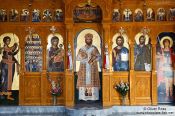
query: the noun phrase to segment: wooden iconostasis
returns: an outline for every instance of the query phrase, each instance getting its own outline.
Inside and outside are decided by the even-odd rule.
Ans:
[[[80,48],[85,45],[84,40],[85,34],[90,33],[93,35],[93,45],[95,45],[101,55],[101,60],[98,61],[98,70],[100,75],[100,83],[101,89],[99,102],[104,106],[121,105],[121,98],[114,88],[114,85],[122,81],[129,83],[130,89],[126,99],[126,105],[156,105],[160,103],[173,103],[174,99],[173,87],[174,83],[174,71],[175,67],[174,63],[175,19],[175,4],[174,0],[158,1],[149,0],[145,1],[137,0],[132,1],[128,0],[92,0],[58,0],[42,0],[26,0],[22,1],[16,0],[8,0],[4,1],[0,0],[0,40],[1,46],[0,50],[1,70],[1,83],[0,104],[5,105],[52,105],[52,97],[51,92],[52,81],[59,83],[62,90],[61,95],[57,99],[57,105],[74,106],[77,102],[77,89],[76,87],[77,79],[76,75],[79,69],[79,63],[76,59],[77,53]],[[119,37],[123,42],[123,53],[121,58],[117,61],[117,42]],[[146,53],[139,56],[139,45],[141,36],[145,39],[146,49]],[[165,49],[165,43],[169,43],[169,48]],[[170,63],[163,64],[166,60]],[[11,59],[8,61],[5,55]],[[52,62],[58,62],[56,65]],[[144,63],[147,63],[145,67]]]

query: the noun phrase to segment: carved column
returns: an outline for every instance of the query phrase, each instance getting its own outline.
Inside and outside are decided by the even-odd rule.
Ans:
[[[134,42],[131,42],[130,45],[130,73],[129,77],[130,87],[130,104],[133,105],[135,104],[135,89],[134,85],[135,87],[134,80],[135,76],[134,71]]]
[[[47,43],[44,47],[43,45],[43,52],[42,50],[43,54],[43,69],[41,75],[41,105],[43,105],[47,104],[47,99],[46,94],[47,96],[46,85],[47,85],[46,82],[48,81],[46,75],[47,77],[46,61],[47,63],[46,58],[47,54],[46,56],[47,52],[47,49],[46,51],[47,47]]]
[[[153,43],[152,46],[152,79],[151,77],[152,81],[151,79],[152,89],[151,94],[152,96],[151,95],[152,99],[152,105],[157,105],[158,94],[157,93],[157,80],[156,65],[156,44]]]
[[[20,61],[21,59],[20,65],[20,69],[19,84],[19,105],[24,105],[24,72],[25,68],[24,70],[25,54],[24,56],[25,50],[25,39],[24,39],[26,35],[20,31],[19,34],[20,32],[19,37],[20,42],[19,40],[20,52],[21,52],[20,57],[21,58]]]
[[[44,33],[44,32],[48,32],[43,29],[39,29],[38,31],[41,31],[39,37],[40,35],[42,47],[42,54],[43,58],[42,61],[42,65],[43,69],[42,67],[41,78],[41,99],[40,97],[41,101],[41,105],[43,105],[47,104],[47,94],[48,90],[47,92],[46,87],[47,89],[46,84],[47,86],[46,82],[48,81],[46,75],[47,77],[47,58],[46,60],[47,56],[47,39],[48,33]],[[45,29],[47,29],[46,27]]]
[[[19,105],[24,105],[24,65],[23,67],[24,63],[24,61],[25,57],[24,59],[25,47],[23,46],[19,47],[21,48],[21,58],[20,67],[21,69],[20,70],[19,83]]]
[[[65,101],[66,99],[65,104],[67,106],[74,106],[74,95],[75,97],[74,92],[74,74],[72,69],[72,71],[68,70],[67,71],[67,66],[66,64],[66,68],[65,75],[66,82],[65,91],[66,89],[65,96],[66,96]],[[66,42],[68,44],[65,44],[68,45],[69,42],[71,46],[71,50],[73,53],[74,49],[73,47],[74,43],[74,40],[72,34],[73,36],[73,25],[71,24],[66,24]],[[67,60],[67,55],[65,55],[66,57],[66,63],[68,59]],[[67,46],[66,46],[66,50],[67,50]]]
[[[130,43],[130,70],[134,70],[134,43],[132,43],[134,42]]]
[[[146,0],[143,0],[143,11],[144,21],[147,21],[147,5]]]
[[[109,106],[111,105],[110,101],[111,103],[111,95],[110,97],[111,92],[110,87],[111,87],[110,80],[111,76],[110,78],[110,72],[106,70],[103,69],[102,84],[103,85],[102,89],[102,93],[103,97],[102,98],[103,106]],[[104,49],[105,44],[108,44],[106,45],[111,46],[110,43],[111,43],[110,30],[110,25],[108,24],[103,24],[103,43],[104,41],[103,49]],[[110,60],[111,61],[112,61],[111,58],[112,60],[112,56],[110,55],[112,52],[111,47],[108,47],[108,51],[111,51],[109,52]],[[112,68],[110,64],[110,66],[110,71]],[[103,57],[104,56],[103,54],[105,53],[102,53]],[[101,50],[103,51],[105,50]],[[109,63],[111,64],[111,62]]]

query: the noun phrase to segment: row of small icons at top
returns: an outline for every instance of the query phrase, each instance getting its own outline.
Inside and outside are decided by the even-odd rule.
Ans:
[[[123,20],[126,21],[131,21],[133,20],[132,16],[134,16],[134,20],[137,21],[144,21],[144,11],[143,13],[142,9],[139,8],[135,9],[134,14],[131,9],[124,9],[123,12],[124,13],[121,13],[120,9],[114,9],[113,12],[112,18],[113,22],[116,22],[121,20],[121,14],[124,14],[123,15]],[[152,8],[148,8],[146,11],[146,19],[149,21],[154,21],[156,17],[158,21],[165,21],[167,20],[167,16],[168,16],[168,20],[173,21],[175,21],[175,8],[171,8],[168,10],[167,11],[163,8],[158,8],[156,14],[155,12]],[[154,16],[156,15],[157,17]]]
[[[42,17],[41,19],[41,14],[39,9],[34,9],[32,12],[32,22],[40,22],[42,18],[43,23],[44,22],[48,22],[55,21],[62,22],[63,20],[63,13],[62,9],[56,9],[53,15],[52,12],[50,9],[45,9],[43,12]],[[20,17],[18,10],[14,9],[11,9],[9,13],[9,21],[16,22],[14,21],[19,21],[19,17],[20,19],[20,21],[29,21],[30,19],[30,13],[28,9],[22,9],[21,12]],[[124,9],[123,14],[123,20],[126,21],[132,21],[133,19],[133,14],[134,14],[134,20],[137,21],[144,21],[144,14],[142,10],[143,9],[137,8],[134,13],[133,13],[131,9]],[[168,15],[168,20],[173,21],[175,21],[175,8],[170,8],[169,11],[167,11],[163,8],[158,8],[157,11],[157,20],[160,21],[166,21]],[[154,21],[155,19],[155,13],[153,9],[152,8],[148,8],[146,12],[146,19],[150,21]],[[114,9],[113,12],[112,18],[113,22],[116,22],[121,21],[121,13],[119,9]],[[6,22],[7,20],[7,11],[3,9],[0,9],[0,22]]]
[[[43,12],[42,18],[41,17],[41,11],[38,9],[34,9],[32,12],[32,22],[40,22],[41,20],[41,19],[43,20],[41,21],[48,22],[55,21],[62,22],[63,20],[63,13],[62,9],[56,9],[54,12],[54,16],[51,11],[52,10],[47,9],[46,8]],[[20,19],[20,21],[29,21],[30,19],[30,13],[28,9],[22,9],[21,12],[20,17],[19,14],[18,10],[14,9],[11,9],[9,12],[9,21],[13,22],[18,21],[19,21],[19,17]],[[7,10],[3,9],[0,9],[0,22],[6,22],[7,20]]]

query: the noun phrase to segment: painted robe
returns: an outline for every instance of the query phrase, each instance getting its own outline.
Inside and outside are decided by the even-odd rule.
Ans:
[[[158,86],[158,101],[161,103],[166,103],[173,102],[174,98],[173,99],[173,95],[174,97],[173,92],[174,76],[173,65],[175,62],[175,54],[174,54],[172,49],[169,49],[169,51],[164,51],[164,49],[162,49],[162,51],[158,53],[157,54],[157,70]]]
[[[53,72],[60,72],[64,71],[64,50],[60,48],[57,47],[57,48],[50,47],[49,52],[49,59],[48,64],[49,62],[48,67],[48,71]]]
[[[85,45],[84,47],[80,48],[80,49],[77,56],[77,60],[80,61],[80,65],[78,73],[77,87],[79,90],[79,100],[99,100],[99,96],[100,82],[99,76],[98,65],[97,63],[100,59],[100,54],[97,48],[94,46],[93,45],[89,46]]]
[[[151,50],[149,46],[147,45],[142,46],[144,47],[140,47],[140,45],[136,45],[134,52],[135,59],[135,63],[134,68],[136,71],[146,71],[146,66],[144,65],[150,65],[151,63]]]
[[[18,53],[19,49],[17,50],[16,51],[16,47],[12,46],[14,47],[9,47],[5,45],[4,48],[2,59],[1,64],[1,72],[0,85],[1,83],[0,88],[0,92],[7,92],[12,89],[12,84],[15,71],[15,64],[16,62],[17,66],[19,66],[19,64],[17,60],[16,60],[14,56]],[[18,69],[18,67],[16,68]]]
[[[114,71],[127,71],[129,69],[129,65],[128,56],[129,52],[127,48],[125,47],[120,48],[122,49],[118,49],[116,46],[113,50],[112,54],[113,62],[113,67]]]

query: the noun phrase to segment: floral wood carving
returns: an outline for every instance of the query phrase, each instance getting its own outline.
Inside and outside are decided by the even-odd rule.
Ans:
[[[112,0],[97,0],[93,1],[90,1],[96,3],[98,5],[99,5],[102,10],[103,14],[103,19],[107,19],[111,17],[111,10]],[[65,10],[66,14],[65,12],[65,18],[70,19],[71,17],[73,21],[73,12],[72,12],[76,6],[77,5],[80,3],[84,2],[88,2],[88,0],[81,0],[83,1],[77,0],[65,0]]]

